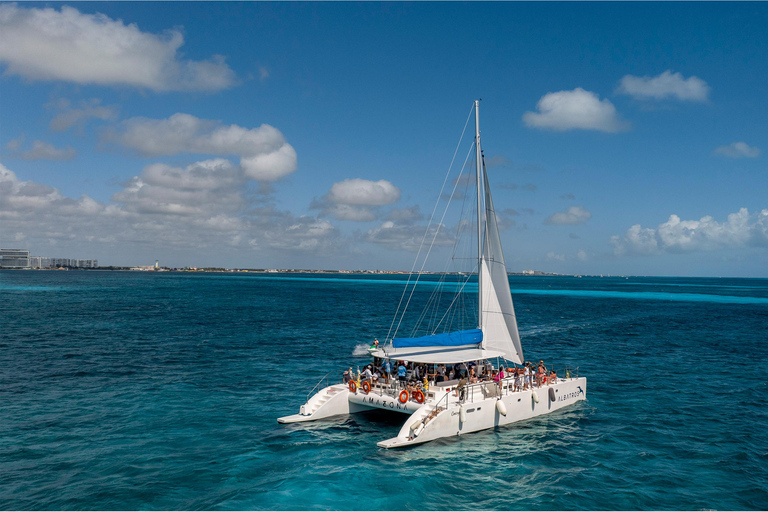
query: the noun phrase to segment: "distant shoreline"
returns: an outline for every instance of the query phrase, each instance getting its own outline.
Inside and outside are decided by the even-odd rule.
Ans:
[[[366,270],[329,270],[293,269],[235,269],[211,267],[171,268],[164,267],[152,268],[107,266],[103,267],[91,268],[68,267],[39,269],[35,268],[5,268],[0,270],[19,271],[85,271],[89,272],[98,271],[132,272],[145,273],[184,272],[197,273],[201,272],[210,273],[243,273],[266,274],[305,274],[356,275],[408,275],[412,273],[408,271]],[[563,274],[538,271],[527,271],[523,272],[507,272],[511,276],[540,276],[563,277],[628,277],[624,275],[593,275]],[[422,274],[431,275],[468,275],[464,272],[439,272],[423,271]]]

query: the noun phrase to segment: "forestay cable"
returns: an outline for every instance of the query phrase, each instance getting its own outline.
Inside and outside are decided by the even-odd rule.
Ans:
[[[430,217],[427,227],[423,236],[412,267],[405,286],[401,295],[397,308],[386,337],[385,340],[390,340],[395,336],[392,333],[393,328],[409,285],[416,265],[419,259],[420,254],[432,223],[433,219],[441,198],[444,189],[449,177],[457,154],[473,111],[474,111],[474,103],[473,103],[456,147],[448,169]],[[395,330],[395,334],[402,320],[402,315]],[[405,311],[404,309],[403,316]]]

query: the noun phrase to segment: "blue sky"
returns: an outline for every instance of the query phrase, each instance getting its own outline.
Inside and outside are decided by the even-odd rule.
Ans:
[[[29,248],[35,255],[100,259],[101,264],[219,265],[235,267],[409,269],[473,100],[480,97],[483,143],[497,210],[507,211],[502,234],[508,269],[591,274],[746,276],[768,277],[768,34],[768,3],[184,3],[90,3],[0,3],[0,246]]]

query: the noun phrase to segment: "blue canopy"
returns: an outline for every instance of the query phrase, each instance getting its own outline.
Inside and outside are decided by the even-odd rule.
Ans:
[[[395,338],[392,343],[394,348],[417,347],[426,347],[443,346],[447,347],[473,345],[481,343],[483,338],[482,330],[478,329],[471,329],[469,330],[457,331],[449,333],[440,334],[411,338]]]

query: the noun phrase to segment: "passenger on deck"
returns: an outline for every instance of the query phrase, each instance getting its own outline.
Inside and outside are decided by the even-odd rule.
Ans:
[[[361,380],[367,380],[370,382],[372,379],[373,374],[372,373],[371,369],[371,365],[367,365],[364,369],[361,375]]]
[[[398,379],[401,385],[405,385],[406,379],[407,369],[404,363],[404,362],[401,361],[397,369],[398,371]]]
[[[525,390],[530,388],[531,382],[531,370],[530,366],[531,364],[530,362],[526,362],[524,369],[524,384],[523,389]]]
[[[552,370],[551,370],[548,378],[548,382],[551,384],[555,384],[557,381],[557,375],[554,369]]]
[[[543,361],[542,359],[539,363],[536,373],[536,382],[538,387],[541,387],[542,384],[545,379],[546,369],[544,365]]]
[[[435,365],[432,365],[432,370],[431,374],[428,369],[427,372],[427,378],[432,382],[437,382],[437,370]]]
[[[467,383],[467,379],[463,376],[459,381],[457,388],[456,387],[458,396],[460,402],[464,401]]]
[[[514,369],[514,374],[513,372],[514,378],[514,391],[521,391],[522,375],[522,369]]]
[[[351,373],[347,370],[346,369],[343,373],[343,380],[344,384],[348,384],[351,379],[350,374]]]
[[[478,382],[478,379],[475,373],[475,369],[474,366],[470,368],[469,373],[469,384],[473,384]]]

